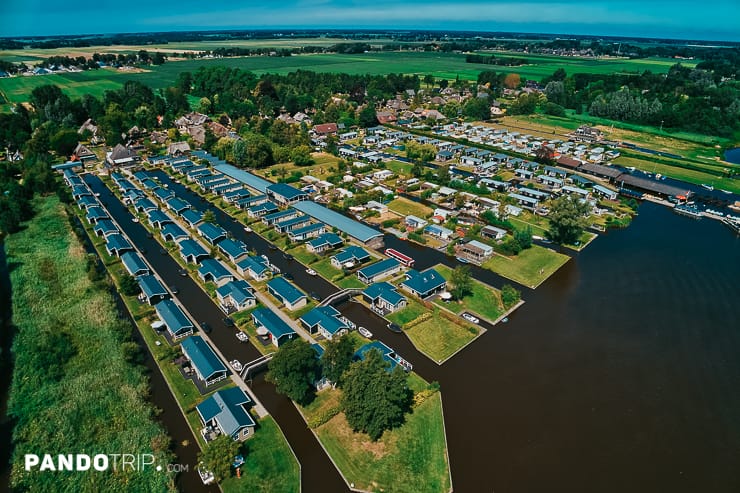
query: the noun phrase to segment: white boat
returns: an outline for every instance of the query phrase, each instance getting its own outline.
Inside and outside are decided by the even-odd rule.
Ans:
[[[460,316],[470,322],[475,324],[479,324],[480,320],[476,317],[471,314],[467,313],[464,313]]]
[[[307,275],[316,276],[317,274],[318,273],[314,270],[310,268],[306,269],[306,271]]]
[[[197,471],[203,483],[206,485],[212,484],[216,480],[212,472],[205,469],[202,463],[197,467]]]
[[[139,222],[139,219],[137,217],[133,217],[132,220],[132,222],[137,223]]]
[[[243,367],[241,363],[237,360],[232,360],[230,363],[233,369],[239,372],[241,371]]]
[[[358,331],[363,337],[370,339],[374,336],[373,335],[369,330],[364,327],[360,327],[359,326]]]
[[[247,342],[249,338],[249,336],[245,333],[240,331],[236,333],[236,337],[242,342]]]
[[[253,231],[249,226],[245,226],[244,229],[245,232],[250,233]]]
[[[725,194],[731,194],[734,193],[728,190],[720,189],[721,192]]]
[[[713,185],[705,184],[701,184],[700,186],[705,189],[711,191],[715,190]]]

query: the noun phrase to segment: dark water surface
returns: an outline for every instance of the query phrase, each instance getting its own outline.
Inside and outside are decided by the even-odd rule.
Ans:
[[[455,491],[461,492],[604,491],[740,492],[740,240],[717,221],[682,218],[659,206],[645,203],[631,227],[602,236],[534,292],[525,293],[526,304],[508,323],[488,332],[460,356],[445,364],[435,377],[441,382]]]

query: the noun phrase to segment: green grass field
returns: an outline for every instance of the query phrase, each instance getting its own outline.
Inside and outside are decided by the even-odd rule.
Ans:
[[[468,310],[491,321],[496,320],[503,312],[503,307],[500,296],[500,292],[498,290],[473,279],[473,284],[471,292],[463,298],[461,303],[455,302],[445,303],[441,301],[435,301],[441,306],[455,313],[461,313]],[[452,269],[442,264],[438,264],[433,267],[446,279],[450,279],[452,273]]]
[[[387,204],[389,210],[405,216],[410,215],[414,215],[421,218],[425,218],[433,213],[433,210],[429,207],[420,203],[415,202],[405,198],[400,197],[393,200]]]
[[[300,491],[300,467],[280,429],[272,417],[268,416],[259,421],[259,427],[252,438],[243,443],[244,450],[245,464],[242,469],[243,473],[241,478],[232,477],[225,480],[221,483],[224,493],[255,492],[268,492],[277,491],[289,493],[296,493]]]
[[[354,483],[354,487],[367,491],[380,491],[402,493],[447,493],[451,487],[440,393],[435,392],[414,408],[412,413],[407,416],[406,423],[399,428],[385,432],[378,442],[373,442],[364,434],[352,432],[342,412],[315,429],[321,442],[348,482]],[[339,393],[335,390],[324,390],[320,395],[328,392]],[[311,413],[306,413],[307,420],[311,423]],[[315,406],[318,410],[324,406]]]
[[[11,479],[14,488],[32,491],[57,491],[62,484],[71,491],[83,491],[90,488],[89,477],[62,473],[28,474],[19,466],[25,453],[36,453],[40,450],[124,450],[133,453],[156,453],[158,462],[169,460],[168,437],[155,418],[156,412],[148,401],[147,379],[142,367],[133,364],[139,346],[130,338],[131,324],[120,319],[116,306],[105,282],[94,284],[88,279],[86,251],[72,233],[59,200],[54,196],[33,201],[38,214],[23,230],[6,238],[7,259],[13,290],[13,322],[17,331],[13,343],[14,368],[8,403],[8,414],[13,420],[15,446]],[[165,491],[169,482],[168,476],[151,470],[97,476],[95,489],[99,491]]]
[[[523,55],[532,63],[519,67],[503,67],[466,63],[464,54],[420,52],[388,52],[346,55],[340,54],[321,54],[286,57],[251,57],[173,61],[141,73],[131,73],[108,69],[58,75],[4,78],[0,80],[0,89],[11,102],[24,102],[33,88],[47,84],[55,84],[72,97],[78,97],[86,93],[101,96],[105,90],[120,88],[126,80],[137,80],[157,89],[172,85],[180,72],[197,70],[201,66],[223,66],[239,68],[252,71],[257,74],[267,73],[286,74],[300,69],[321,72],[360,74],[382,74],[397,73],[425,75],[429,74],[438,78],[475,80],[481,70],[492,70],[517,73],[526,78],[538,79],[550,75],[561,66],[569,72],[611,73],[649,70],[666,73],[671,64],[668,60],[657,59],[635,60],[601,60],[566,57]],[[0,58],[7,56],[24,56],[18,52],[0,52]],[[31,56],[39,56],[36,51]]]
[[[504,257],[500,255],[495,255],[484,263],[482,267],[489,269],[507,278],[529,287],[533,288],[537,287],[569,260],[568,256],[534,244],[531,248],[524,250],[514,257]]]

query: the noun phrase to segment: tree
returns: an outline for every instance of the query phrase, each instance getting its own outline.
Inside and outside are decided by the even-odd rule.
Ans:
[[[303,405],[310,403],[314,396],[314,384],[320,376],[320,366],[316,352],[304,339],[295,339],[282,345],[268,365],[269,371],[266,378],[268,382],[274,383],[278,392]]]
[[[490,119],[490,105],[487,98],[470,98],[465,104],[463,108],[463,113],[468,117],[478,120],[485,120]]]
[[[240,443],[234,440],[228,435],[220,435],[215,439],[207,443],[204,449],[199,455],[199,461],[203,463],[204,468],[212,473],[217,482],[219,482],[229,477],[231,473],[231,469],[234,458],[239,452],[240,447]]]
[[[294,163],[298,166],[308,166],[314,163],[314,161],[311,155],[311,148],[306,145],[296,146],[291,152],[290,155]]]
[[[504,79],[504,86],[510,89],[514,89],[520,86],[521,82],[521,76],[515,73],[511,73],[506,75]]]
[[[407,158],[415,160],[419,162],[425,162],[433,160],[437,152],[436,147],[430,144],[421,144],[410,140],[406,145],[406,152]]]
[[[214,212],[210,209],[208,209],[203,215],[202,219],[204,222],[215,223],[216,221],[216,217]]]
[[[338,339],[334,339],[328,342],[324,353],[321,358],[321,362],[323,370],[323,376],[341,388],[344,373],[349,367],[352,361],[354,350],[351,338],[344,336]]]
[[[358,117],[358,123],[361,127],[366,128],[372,127],[377,125],[378,121],[376,117],[376,112],[373,104],[369,103],[359,112]]]
[[[342,401],[347,421],[353,430],[367,433],[372,441],[376,441],[382,436],[383,432],[403,424],[406,413],[410,411],[413,395],[407,384],[407,377],[404,370],[398,365],[391,372],[387,370],[388,363],[384,361],[379,351],[373,349],[366,353],[363,361],[352,363],[345,374]]]
[[[472,278],[469,266],[457,266],[452,272],[449,282],[451,286],[451,292],[457,300],[461,300],[466,294],[472,290]]]
[[[139,293],[139,286],[135,278],[130,275],[126,274],[121,277],[120,282],[120,287],[121,291],[124,295],[131,296],[135,295]]]
[[[547,237],[551,240],[559,244],[572,244],[576,242],[587,225],[586,222],[586,216],[590,210],[589,203],[574,199],[569,196],[562,196],[552,202],[548,217],[550,224],[550,228],[547,233]]]
[[[505,284],[502,288],[501,292],[501,296],[504,308],[508,308],[512,306],[520,300],[521,293],[519,291],[509,284]]]
[[[430,88],[435,84],[435,78],[432,74],[428,74],[424,76],[423,81],[429,89]]]
[[[532,244],[532,229],[528,225],[525,229],[521,230],[517,230],[514,234],[514,238],[519,244],[522,249],[526,249],[531,248]]]
[[[62,129],[52,136],[50,143],[51,149],[55,151],[58,156],[63,156],[67,157],[71,155],[77,145],[79,136],[75,130],[67,129]]]

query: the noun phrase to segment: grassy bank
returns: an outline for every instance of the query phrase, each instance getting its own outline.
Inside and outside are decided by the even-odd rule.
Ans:
[[[97,491],[164,491],[172,486],[168,476],[155,470],[109,474],[25,473],[22,468],[24,453],[80,453],[94,451],[138,453],[154,453],[160,463],[170,461],[169,438],[155,419],[155,410],[147,400],[148,386],[142,367],[135,364],[139,348],[130,338],[132,326],[120,320],[106,285],[96,285],[88,279],[86,253],[72,233],[62,208],[56,197],[35,200],[38,214],[26,229],[6,239],[10,273],[13,286],[13,318],[18,331],[13,345],[15,361],[8,411],[17,421],[14,433],[15,446],[12,479],[15,488],[33,491],[85,491],[93,488]]]
[[[458,302],[445,303],[439,300],[440,305],[449,310],[458,314],[464,311],[470,311],[491,321],[496,320],[503,312],[503,307],[500,294],[500,291],[481,282],[473,279],[471,291]],[[452,275],[452,269],[442,264],[438,264],[433,267],[448,281]]]
[[[399,428],[385,432],[377,442],[372,442],[365,434],[352,432],[343,413],[335,414],[341,390],[328,389],[319,393],[315,402],[303,411],[309,423],[321,416],[336,415],[313,429],[348,482],[361,490],[406,493],[447,493],[451,488],[440,393],[427,390],[417,392],[418,400],[425,396],[424,400],[416,404],[411,414],[407,415],[406,423]]]
[[[224,492],[229,493],[250,492],[248,493],[272,492],[298,493],[300,489],[300,469],[280,429],[272,417],[268,416],[259,421],[259,427],[252,438],[244,442],[243,449],[245,459],[244,472],[241,478],[233,477],[224,480],[221,485]]]
[[[568,256],[534,244],[531,248],[521,251],[518,255],[511,257],[495,255],[481,265],[483,267],[528,287],[535,288],[543,282],[569,260]]]

